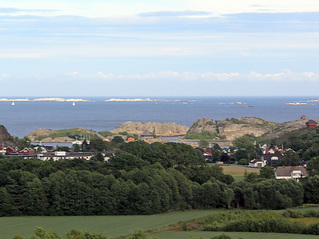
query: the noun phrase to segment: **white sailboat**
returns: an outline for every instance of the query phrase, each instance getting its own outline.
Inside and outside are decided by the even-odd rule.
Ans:
[[[15,104],[15,102],[12,102],[13,107]]]
[[[74,101],[72,105],[75,106],[75,102]]]

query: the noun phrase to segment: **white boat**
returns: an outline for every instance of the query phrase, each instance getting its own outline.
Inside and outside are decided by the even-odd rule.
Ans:
[[[75,102],[74,101],[72,105],[75,106]]]
[[[13,107],[15,104],[15,102],[12,102]]]

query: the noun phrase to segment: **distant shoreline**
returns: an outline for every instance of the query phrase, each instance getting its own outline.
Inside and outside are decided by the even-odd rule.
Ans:
[[[91,102],[91,100],[78,99],[74,99],[56,98],[39,98],[33,99],[31,100],[27,98],[23,98],[19,99],[20,98],[14,99],[2,98],[1,100],[0,98],[0,102]]]

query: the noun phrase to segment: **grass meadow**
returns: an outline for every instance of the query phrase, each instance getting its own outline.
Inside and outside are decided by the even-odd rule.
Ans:
[[[176,212],[145,216],[65,216],[55,217],[51,216],[19,217],[4,217],[0,218],[0,239],[11,239],[18,234],[22,236],[26,239],[32,235],[37,225],[47,230],[52,230],[56,232],[61,236],[64,235],[72,229],[76,229],[83,232],[87,231],[92,232],[101,233],[109,238],[115,238],[132,233],[138,230],[155,232],[148,237],[150,238],[171,239],[186,239],[197,238],[208,239],[215,235],[219,235],[223,232],[202,232],[190,231],[188,232],[180,231],[180,226],[173,225],[182,221],[186,221],[198,218],[220,212],[222,210],[193,210],[195,211]],[[268,233],[229,232],[224,233],[235,239],[251,239],[255,238],[262,239],[306,239],[317,238],[319,236],[294,234]],[[319,206],[310,205],[302,208],[290,209],[296,211],[319,210]],[[302,221],[308,224],[318,222],[318,218],[302,218],[298,219],[291,219]],[[274,211],[280,213],[285,210]]]
[[[240,181],[244,179],[244,176],[245,172],[250,173],[259,173],[260,169],[258,168],[250,168],[241,166],[231,165],[224,165],[222,166],[224,174],[229,174],[233,176],[235,180],[236,181]]]
[[[64,235],[72,229],[76,229],[83,232],[87,231],[92,232],[101,233],[109,238],[113,238],[132,233],[137,230],[151,230],[163,227],[183,221],[197,218],[219,212],[216,210],[207,210],[197,211],[175,212],[163,214],[144,216],[62,216],[58,217],[48,216],[20,217],[0,217],[0,239],[11,239],[17,234],[21,235],[25,239],[32,235],[37,226],[44,228],[46,230],[52,230],[56,232],[61,236]]]

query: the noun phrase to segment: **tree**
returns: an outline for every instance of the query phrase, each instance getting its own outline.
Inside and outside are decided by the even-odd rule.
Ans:
[[[198,144],[199,144],[199,147],[206,149],[209,147],[209,141],[205,139],[201,139]]]
[[[259,173],[261,178],[268,179],[274,179],[275,177],[275,175],[273,167],[268,166],[264,166],[266,167],[261,168]]]
[[[236,147],[240,149],[247,149],[245,150],[253,149],[255,147],[255,143],[256,137],[254,135],[250,134],[247,134],[235,139],[234,142],[233,142]]]
[[[81,148],[79,144],[73,144],[72,147],[74,152],[80,152],[81,150]]]
[[[234,156],[236,159],[238,161],[242,159],[247,159],[248,161],[248,154],[247,150],[238,150],[234,155]]]
[[[123,170],[128,171],[132,170],[136,168],[141,168],[144,166],[149,165],[149,162],[146,161],[129,153],[124,152],[124,153],[119,154],[110,158],[107,163],[110,167],[115,169],[116,170]]]
[[[104,157],[100,152],[98,153],[94,156],[91,158],[91,160],[103,162],[104,161]]]
[[[295,151],[291,150],[289,150],[283,153],[284,157],[281,161],[281,165],[288,166],[295,166],[299,165],[299,163],[300,159],[298,155]]]
[[[319,175],[319,156],[318,156],[316,157],[315,157],[310,160],[309,161],[307,165],[307,170],[310,176]]]
[[[111,142],[118,144],[119,143],[124,143],[125,142],[123,138],[120,136],[114,136],[114,137]]]
[[[104,150],[106,150],[108,148],[107,144],[108,143],[104,141],[100,138],[95,138],[90,141],[90,151],[94,151],[101,152]]]
[[[319,202],[319,175],[317,175],[307,178],[303,184],[305,199],[305,203],[311,203],[318,204]]]

